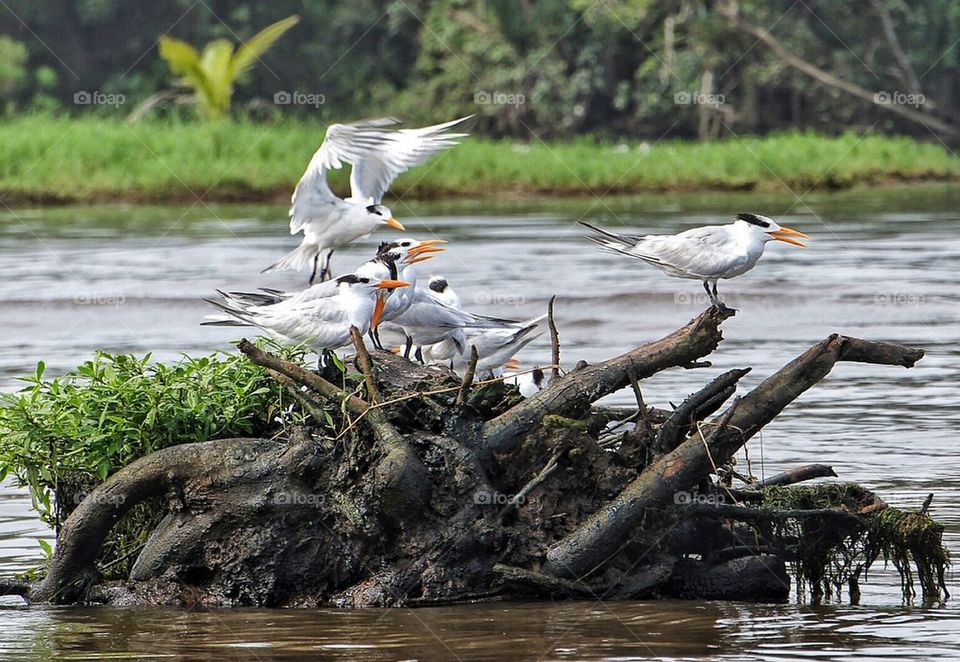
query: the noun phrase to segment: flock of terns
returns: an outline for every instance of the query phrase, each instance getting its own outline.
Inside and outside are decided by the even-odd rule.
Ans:
[[[331,259],[335,250],[367,236],[383,226],[405,230],[382,201],[392,182],[404,171],[453,146],[469,134],[450,131],[470,117],[417,129],[398,129],[393,118],[331,125],[293,193],[290,214],[290,234],[304,233],[300,246],[264,271],[311,269],[310,287],[296,293],[264,288],[256,292],[219,292],[220,300],[206,299],[222,313],[210,316],[204,324],[259,327],[282,343],[303,345],[320,353],[322,366],[336,349],[351,344],[350,328],[355,326],[379,348],[384,348],[381,336],[400,345],[399,351],[424,363],[442,363],[458,370],[469,364],[472,346],[478,350],[478,371],[499,376],[518,367],[514,355],[543,332],[538,328],[546,316],[521,321],[490,317],[465,310],[451,285],[443,276],[420,277],[416,266],[443,250],[444,240],[403,238],[381,243],[374,257],[350,273],[333,278]],[[779,225],[767,216],[742,212],[728,225],[698,227],[673,235],[621,235],[581,222],[593,232],[588,238],[608,251],[644,261],[673,277],[701,280],[712,305],[724,307],[717,294],[717,280],[735,277],[755,267],[768,241],[776,240],[802,247],[807,234]],[[350,196],[343,200],[334,194],[327,180],[328,171],[350,164]],[[524,393],[535,391],[545,384],[544,372],[536,370],[517,381]]]

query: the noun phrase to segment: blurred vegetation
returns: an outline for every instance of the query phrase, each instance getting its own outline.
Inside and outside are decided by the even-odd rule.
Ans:
[[[325,103],[281,105],[282,114],[335,120],[391,113],[426,122],[479,112],[478,133],[528,140],[584,134],[654,140],[664,136],[705,138],[807,128],[833,135],[847,130],[907,133],[932,139],[925,124],[818,79],[792,65],[779,48],[817,69],[869,91],[915,96],[900,108],[957,125],[960,5],[950,0],[866,0],[860,3],[778,0],[474,0],[278,0],[274,2],[166,0],[8,0],[0,10],[0,98],[10,110],[59,109],[125,115],[141,101],[169,87],[169,74],[158,52],[158,40],[164,35],[198,45],[224,39],[233,44],[294,13],[303,20],[264,54],[245,85],[237,90],[234,114],[258,117],[279,92],[322,95]],[[81,91],[124,95],[125,103],[77,109],[71,101]],[[775,44],[758,39],[749,26],[768,30]],[[26,48],[27,64],[16,55]]]
[[[173,74],[182,76],[181,84],[192,90],[197,106],[206,118],[219,118],[230,110],[235,81],[250,69],[281,36],[298,22],[298,17],[291,16],[269,26],[255,35],[235,50],[233,43],[227,39],[215,39],[204,46],[202,54],[189,44],[168,36],[161,37],[159,44],[160,55],[168,64]]]
[[[619,192],[678,190],[794,190],[847,188],[855,185],[960,177],[960,162],[938,143],[918,143],[910,138],[848,133],[832,138],[812,133],[786,132],[759,138],[728,137],[709,143],[673,139],[655,143],[633,140],[614,141],[583,137],[552,143],[484,139],[472,136],[431,162],[402,175],[393,188],[393,196],[423,198],[458,195],[487,196],[503,193],[605,194]],[[107,117],[89,116],[77,118],[24,115],[0,123],[0,138],[5,158],[0,161],[0,186],[6,202],[72,202],[96,200],[193,201],[201,194],[208,200],[286,200],[322,137],[323,127],[310,122],[282,118],[271,124],[235,120],[200,123],[175,119],[146,119],[131,125]],[[348,191],[347,168],[332,172],[333,187],[343,195]]]

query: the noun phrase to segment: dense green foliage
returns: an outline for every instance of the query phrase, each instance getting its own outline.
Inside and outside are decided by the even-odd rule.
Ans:
[[[219,438],[262,434],[270,428],[284,401],[280,387],[241,355],[218,354],[200,358],[185,358],[175,365],[150,363],[150,356],[112,355],[100,351],[94,358],[78,367],[75,373],[52,379],[44,379],[44,364],[40,362],[34,375],[24,378],[25,387],[17,393],[0,395],[0,479],[11,474],[19,485],[28,487],[40,518],[56,528],[87,491],[120,468],[149,453],[168,446]],[[286,349],[285,355],[297,358],[301,354]]]
[[[423,197],[458,195],[486,196],[506,192],[549,192],[584,195],[639,191],[713,189],[724,190],[838,188],[897,180],[956,177],[960,174],[960,162],[939,144],[920,144],[909,138],[846,134],[835,138],[792,132],[760,138],[730,138],[709,143],[669,140],[653,144],[637,141],[600,141],[582,138],[569,142],[524,144],[471,137],[433,161],[403,175],[393,187],[394,195]],[[151,120],[129,125],[110,118],[90,116],[80,119],[21,116],[0,125],[0,142],[4,147],[4,159],[0,160],[0,185],[6,200],[78,201],[96,200],[193,200],[202,193],[206,199],[287,200],[322,136],[322,126],[290,119],[269,125],[245,121],[197,122]],[[334,187],[343,194],[347,189],[346,171],[333,172]]]
[[[326,103],[272,106],[283,113],[342,119],[391,112],[426,121],[477,111],[482,117],[479,131],[523,137],[570,135],[586,132],[640,138],[729,135],[808,127],[830,133],[849,128],[913,132],[928,139],[928,130],[879,106],[812,79],[723,13],[729,1],[699,0],[333,0],[260,2],[219,0],[197,3],[190,0],[8,0],[0,10],[0,32],[28,51],[28,62],[13,58],[0,65],[0,100],[14,100],[19,108],[74,107],[71,100],[78,91],[124,94],[126,102],[122,107],[97,106],[95,112],[128,112],[135,104],[172,83],[169,71],[158,55],[157,41],[164,34],[198,45],[222,38],[235,43],[294,13],[303,19],[262,58],[237,91],[237,101],[272,100],[279,91],[323,95]],[[782,48],[821,70],[874,92],[923,94],[926,101],[916,107],[955,122],[960,90],[956,84],[960,55],[960,5],[950,0],[874,0],[858,3],[741,0],[737,5],[743,22],[769,30]],[[714,106],[689,102],[697,92],[723,99]],[[0,53],[16,52],[8,42],[0,44]]]

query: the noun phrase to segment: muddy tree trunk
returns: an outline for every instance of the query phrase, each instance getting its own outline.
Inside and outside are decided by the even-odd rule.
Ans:
[[[834,474],[830,468],[814,464],[759,483],[730,484],[732,455],[782,410],[843,360],[910,367],[924,355],[921,350],[833,335],[814,346],[711,419],[733,395],[748,367],[720,374],[670,412],[643,405],[642,380],[669,368],[709,367],[703,360],[721,343],[720,324],[734,312],[710,308],[676,332],[609,360],[558,375],[545,389],[526,400],[502,382],[464,380],[441,366],[422,366],[385,352],[368,353],[358,334],[346,374],[322,376],[286,362],[243,340],[238,348],[288,389],[314,423],[270,439],[228,439],[171,447],[142,458],[110,477],[82,502],[63,525],[47,576],[39,583],[0,582],[0,591],[52,603],[305,606],[421,605],[521,596],[582,597],[663,597],[783,600],[791,590],[785,566],[804,552],[798,542],[777,534],[787,521],[831,530],[830,545],[862,532],[885,504],[866,490],[854,491],[855,503],[846,507],[773,510],[759,506],[768,488]],[[139,503],[162,498],[165,515],[138,556],[127,581],[104,582],[98,574],[96,559],[110,527]],[[594,405],[599,398],[630,386],[639,400],[636,409],[614,410]],[[716,497],[710,503],[677,496]]]

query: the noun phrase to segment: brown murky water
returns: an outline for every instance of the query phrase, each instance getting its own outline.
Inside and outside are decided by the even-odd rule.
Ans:
[[[957,187],[939,186],[886,191],[807,196],[796,206],[794,197],[749,195],[613,198],[600,201],[530,201],[392,205],[412,236],[437,236],[450,240],[450,249],[423,270],[447,275],[469,307],[495,314],[530,317],[543,311],[547,298],[555,292],[565,362],[597,360],[662,335],[694,316],[705,304],[697,282],[668,279],[655,270],[593,250],[573,221],[581,217],[605,225],[666,232],[722,220],[734,211],[767,212],[816,237],[807,252],[777,244],[748,275],[721,284],[721,292],[740,313],[724,325],[725,340],[708,370],[670,371],[649,380],[644,393],[651,404],[674,403],[724,369],[753,365],[741,388],[752,386],[807,347],[833,331],[924,346],[929,354],[914,370],[843,364],[749,444],[754,474],[769,475],[794,464],[816,461],[832,464],[842,479],[863,482],[894,505],[914,507],[934,491],[934,514],[947,524],[947,545],[960,552],[960,460],[955,441],[960,430],[960,229]],[[927,609],[902,604],[897,575],[883,570],[872,573],[859,607],[839,603],[825,606],[666,602],[501,603],[432,609],[383,611],[291,610],[198,611],[24,607],[14,598],[0,598],[0,659],[421,659],[901,659],[960,658],[960,610],[955,602]],[[153,354],[161,360],[230,347],[231,330],[196,326],[206,311],[199,299],[217,287],[300,286],[306,275],[256,273],[295,244],[285,231],[285,211],[280,205],[171,208],[115,206],[5,212],[0,219],[0,389],[16,389],[15,379],[44,358],[51,374],[68,370],[97,348]],[[9,485],[0,487],[0,577],[24,570],[41,558],[36,538],[49,535],[33,518],[26,493]],[[335,257],[335,265],[346,272],[361,260],[387,232]],[[549,362],[549,343],[537,342],[520,355],[526,365]],[[628,393],[611,397],[628,403]]]

